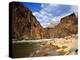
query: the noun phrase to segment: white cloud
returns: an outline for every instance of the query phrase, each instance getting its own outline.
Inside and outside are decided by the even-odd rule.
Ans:
[[[61,17],[66,16],[64,15],[70,14],[74,12],[77,12],[77,7],[75,6],[64,5],[60,5],[46,4],[41,4],[41,8],[42,8],[38,13],[37,11],[32,13],[36,16],[37,19],[43,27],[47,27],[51,22],[59,22]]]

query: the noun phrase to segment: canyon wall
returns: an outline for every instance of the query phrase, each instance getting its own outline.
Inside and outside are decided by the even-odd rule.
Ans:
[[[17,2],[12,2],[10,6],[11,8],[12,6],[12,14],[11,12],[12,16],[12,31],[13,39],[39,39],[43,38],[43,28],[42,27],[35,17],[36,16],[33,16],[32,12],[27,8],[24,7],[21,3]]]
[[[48,27],[47,28],[43,28],[32,13],[32,12],[21,3],[17,2],[11,2],[10,5],[11,10],[12,12],[11,11],[12,21],[12,39],[20,39],[18,40],[27,39],[41,39],[50,38],[59,37],[57,38],[62,37],[63,37],[67,36],[71,34],[77,34],[78,32],[78,18],[74,13],[68,16],[62,18],[59,24],[52,28]]]

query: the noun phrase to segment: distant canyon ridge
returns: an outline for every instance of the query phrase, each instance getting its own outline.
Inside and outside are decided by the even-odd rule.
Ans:
[[[36,18],[32,13],[31,10],[30,10],[27,8],[22,4],[18,2],[11,2],[10,5],[9,9],[10,7],[11,11],[10,13],[11,13],[9,17],[12,17],[12,39],[16,39],[20,40],[25,39],[42,39],[55,38],[55,37],[58,38],[64,37],[72,34],[77,34],[78,32],[78,16],[75,15],[75,13],[73,13],[69,15],[62,18],[61,17],[60,23],[55,26],[56,27],[53,27],[49,28],[51,27],[44,28],[41,26],[39,22]]]

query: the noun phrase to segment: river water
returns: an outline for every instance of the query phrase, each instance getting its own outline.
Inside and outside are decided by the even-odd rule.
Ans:
[[[40,43],[36,42],[38,43],[26,42],[25,43],[24,42],[20,43],[13,43],[13,49],[12,47],[13,51],[12,54],[13,52],[13,56],[14,58],[25,57],[30,57],[31,54],[38,49],[39,49],[40,45]]]
[[[12,50],[13,50],[12,53],[14,58],[29,57],[30,57],[31,54],[35,52],[35,51],[40,49],[40,45],[52,39],[45,39],[43,40],[24,40],[18,41],[20,40],[16,41],[13,41]]]
[[[12,53],[14,58],[25,57],[30,57],[30,55],[38,49],[40,48],[40,44],[45,43],[43,42],[48,41],[52,39],[44,39],[42,40],[22,40],[18,41],[20,40],[14,41],[13,42],[12,49]]]

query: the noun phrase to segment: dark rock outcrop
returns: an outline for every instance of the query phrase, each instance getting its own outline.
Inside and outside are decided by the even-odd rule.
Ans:
[[[25,6],[18,2],[11,2],[12,6],[11,4],[12,10],[12,14],[11,12],[12,16],[12,34],[13,32],[12,36],[13,34],[13,39],[38,39],[43,38],[43,32],[42,34],[43,29],[41,25],[40,24],[33,15],[31,11],[27,8],[23,7]]]
[[[63,37],[73,34],[77,34],[78,32],[78,18],[73,12],[71,15],[64,17],[61,19],[60,23],[53,28],[51,28],[49,29],[50,37]]]

